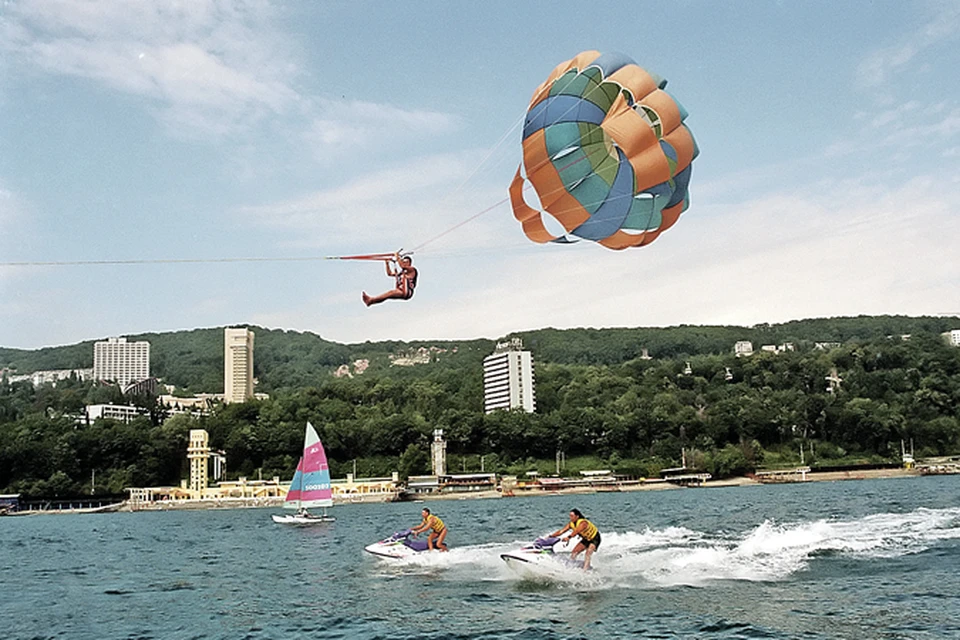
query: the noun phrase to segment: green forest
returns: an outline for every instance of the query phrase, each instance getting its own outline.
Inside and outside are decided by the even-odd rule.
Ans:
[[[563,454],[562,476],[600,467],[633,477],[657,477],[662,469],[678,466],[685,450],[687,466],[722,477],[799,464],[801,447],[807,464],[814,468],[898,463],[903,443],[913,443],[918,457],[960,453],[960,348],[949,346],[942,333],[960,327],[960,319],[939,317],[863,316],[807,320],[749,327],[701,326],[650,328],[539,330],[514,334],[534,356],[537,411],[482,412],[482,360],[494,350],[496,340],[335,343],[310,333],[255,328],[254,374],[269,399],[219,406],[203,417],[169,416],[153,395],[125,398],[117,386],[70,379],[35,387],[29,382],[9,382],[11,375],[42,370],[92,367],[94,341],[37,350],[0,349],[0,493],[21,493],[24,499],[65,499],[82,496],[122,496],[126,487],[177,485],[186,474],[186,448],[190,428],[207,429],[212,447],[226,451],[228,477],[291,477],[302,445],[304,423],[312,421],[324,442],[335,479],[356,468],[359,476],[429,473],[429,445],[434,428],[444,429],[450,472],[557,473],[558,452]],[[223,327],[180,332],[124,336],[151,343],[151,373],[182,396],[223,391]],[[137,404],[146,414],[128,424],[102,419],[89,424],[77,419],[87,403]],[[420,365],[397,366],[393,359],[419,350],[426,355]],[[741,339],[753,342],[754,355],[735,358],[732,345]],[[335,377],[332,372],[346,364],[353,377]],[[791,345],[780,352],[761,351],[761,345]],[[360,374],[356,361],[369,364]]]

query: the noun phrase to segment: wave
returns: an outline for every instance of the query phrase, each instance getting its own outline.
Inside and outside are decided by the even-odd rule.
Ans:
[[[817,559],[827,561],[836,556],[863,560],[892,558],[922,552],[946,541],[960,539],[960,508],[938,509],[921,508],[907,513],[881,513],[850,520],[832,519],[779,523],[768,519],[746,532],[699,531],[678,527],[637,531],[604,531],[602,547],[595,556],[589,578],[572,569],[570,579],[558,582],[572,584],[578,588],[658,588],[682,586],[701,586],[721,581],[779,581],[805,570]],[[499,558],[501,553],[517,548],[530,541],[512,541],[454,547],[447,553],[428,553],[401,560],[382,560],[377,569],[384,578],[413,574],[431,576],[444,580],[515,581],[519,580]]]

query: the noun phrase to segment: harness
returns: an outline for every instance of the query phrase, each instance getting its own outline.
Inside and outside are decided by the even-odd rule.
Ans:
[[[402,270],[396,275],[396,288],[404,292],[404,299],[408,299],[412,297],[417,283],[418,271],[414,268],[412,274]]]

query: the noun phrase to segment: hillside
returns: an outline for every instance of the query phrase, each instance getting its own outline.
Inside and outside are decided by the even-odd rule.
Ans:
[[[647,355],[658,359],[730,354],[736,340],[750,340],[758,350],[761,345],[791,342],[803,350],[819,342],[839,343],[918,333],[936,334],[960,327],[960,317],[859,316],[800,320],[785,323],[750,327],[685,325],[664,328],[542,329],[515,333],[541,364],[618,365]],[[493,349],[496,341],[483,339],[456,341],[391,341],[342,344],[329,341],[313,333],[250,327],[255,333],[255,374],[259,381],[258,390],[267,393],[319,384],[340,366],[367,359],[370,375],[389,370],[402,377],[404,368],[391,366],[390,356],[433,347],[432,361],[454,368],[477,366]],[[145,340],[151,344],[151,373],[185,392],[222,392],[223,327],[164,333],[144,333],[124,336],[130,341]],[[73,345],[30,350],[0,348],[0,368],[20,373],[57,369],[90,368],[93,364],[94,339]]]
[[[97,492],[121,496],[126,486],[175,486],[183,477],[189,431],[199,426],[209,432],[212,447],[226,451],[229,477],[291,477],[307,420],[315,425],[327,449],[333,475],[340,478],[355,465],[361,475],[426,474],[433,429],[442,428],[448,443],[449,469],[552,474],[561,453],[568,462],[563,473],[606,467],[625,475],[650,477],[680,464],[683,451],[688,465],[720,478],[747,473],[761,466],[797,465],[801,448],[814,469],[853,464],[897,464],[904,443],[915,444],[918,456],[955,455],[960,449],[960,349],[948,345],[939,334],[960,325],[954,318],[861,317],[802,321],[772,326],[543,330],[518,333],[536,359],[536,411],[483,412],[482,359],[495,348],[491,340],[336,344],[312,334],[256,328],[255,372],[270,400],[216,406],[204,416],[171,415],[150,396],[123,398],[118,388],[71,379],[35,387],[29,381],[0,385],[0,492],[50,498],[88,494],[94,474]],[[125,336],[151,341],[153,373],[185,391],[221,391],[223,329]],[[34,351],[0,350],[1,366],[21,369],[91,366],[92,342]],[[149,412],[128,423],[103,420],[76,422],[86,404],[132,402]],[[732,344],[745,338],[758,347],[792,342],[795,349],[736,358]],[[344,364],[352,377],[331,375]]]

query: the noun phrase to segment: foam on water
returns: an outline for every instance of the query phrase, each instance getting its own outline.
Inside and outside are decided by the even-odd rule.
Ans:
[[[780,523],[768,520],[748,531],[737,533],[696,531],[680,527],[620,532],[604,530],[601,550],[594,556],[593,569],[588,575],[576,569],[560,572],[550,580],[579,588],[659,588],[677,586],[700,586],[720,581],[774,581],[781,580],[806,569],[814,559],[837,554],[855,558],[888,558],[921,552],[942,540],[960,539],[960,509],[921,509],[906,513],[881,513],[850,520],[835,519]],[[383,576],[428,575],[444,580],[516,581],[521,579],[500,560],[500,554],[518,549],[529,540],[453,547],[449,552],[424,553],[401,560],[381,560],[379,569]]]

